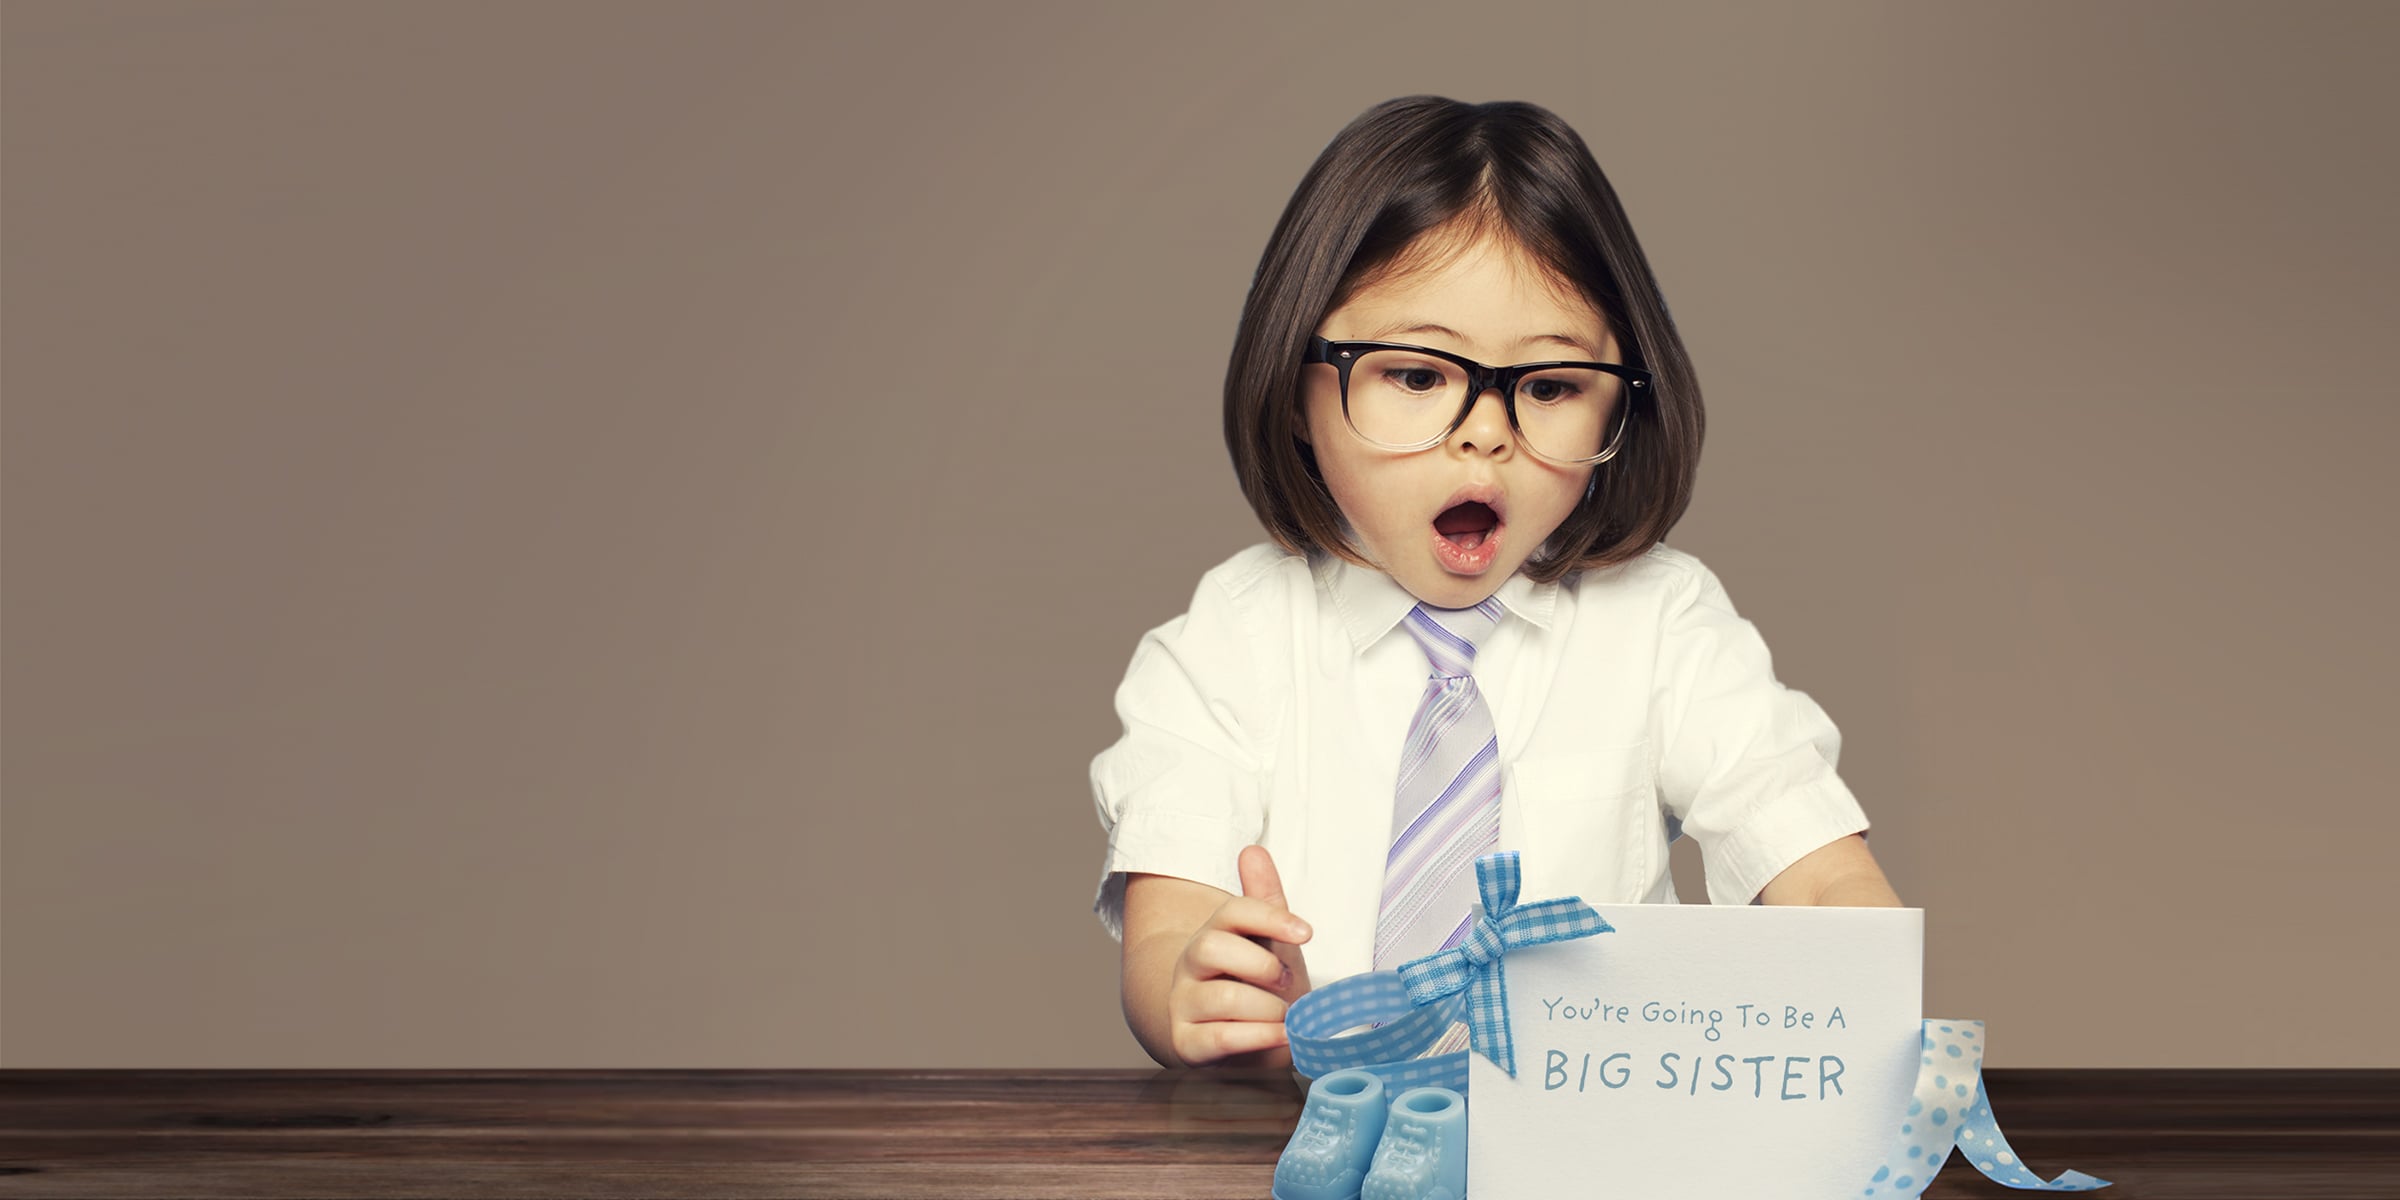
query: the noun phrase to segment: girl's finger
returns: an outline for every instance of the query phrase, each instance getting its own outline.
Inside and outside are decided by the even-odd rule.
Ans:
[[[1289,1007],[1283,1000],[1269,992],[1231,979],[1212,979],[1194,985],[1189,989],[1181,1018],[1194,1022],[1228,1021],[1282,1023]]]
[[[1196,1065],[1215,1061],[1234,1055],[1275,1048],[1286,1044],[1283,1027],[1279,1022],[1218,1021],[1199,1023],[1175,1023],[1173,1039],[1175,1053],[1187,1063]]]
[[[1235,897],[1227,901],[1216,910],[1211,922],[1213,926],[1247,936],[1268,938],[1293,943],[1306,942],[1313,932],[1306,922],[1282,907],[1249,897]]]
[[[1204,930],[1194,939],[1187,957],[1201,976],[1216,975],[1226,976],[1273,991],[1280,991],[1288,981],[1285,963],[1279,956],[1254,941],[1227,930]]]

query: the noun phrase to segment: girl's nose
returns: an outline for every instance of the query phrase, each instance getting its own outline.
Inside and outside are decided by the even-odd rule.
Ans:
[[[1478,396],[1466,419],[1452,436],[1451,443],[1459,447],[1481,450],[1488,454],[1512,443],[1513,435],[1502,396],[1498,388],[1491,388]]]

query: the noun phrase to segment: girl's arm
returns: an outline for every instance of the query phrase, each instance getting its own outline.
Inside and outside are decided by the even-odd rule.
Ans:
[[[1859,834],[1870,822],[1837,771],[1841,733],[1813,697],[1783,685],[1774,675],[1771,655],[1755,625],[1739,614],[1715,574],[1696,558],[1677,550],[1661,560],[1685,573],[1662,600],[1652,735],[1658,739],[1657,786],[1662,806],[1701,849],[1712,903],[1836,906],[1901,906]]]
[[[1240,855],[1239,872],[1245,895],[1235,898],[1217,887],[1171,876],[1128,874],[1123,909],[1122,1005],[1129,1028],[1153,1059],[1163,1066],[1283,1067],[1291,1063],[1281,1021],[1290,1002],[1310,989],[1306,966],[1296,945],[1311,936],[1306,924],[1289,912],[1267,850],[1253,845]]]
[[[1189,1065],[1173,1050],[1167,1000],[1176,964],[1192,937],[1228,897],[1220,888],[1169,876],[1131,874],[1125,887],[1121,997],[1126,1023],[1144,1049],[1162,1066],[1172,1068]]]
[[[1767,905],[1860,907],[1904,907],[1877,864],[1862,835],[1853,834],[1825,845],[1796,861],[1768,883],[1757,899]]]

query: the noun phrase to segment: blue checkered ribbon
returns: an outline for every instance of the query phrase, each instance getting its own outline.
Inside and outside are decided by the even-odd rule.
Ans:
[[[1383,1079],[1387,1099],[1395,1101],[1402,1092],[1414,1087],[1439,1086],[1464,1094],[1469,1084],[1466,1052],[1422,1056],[1464,1011],[1464,997],[1452,997],[1421,1007],[1411,1003],[1405,985],[1395,970],[1356,974],[1305,994],[1286,1012],[1286,1031],[1295,1070],[1314,1079],[1338,1070],[1362,1069]],[[1343,1032],[1364,1025],[1375,1026],[1344,1037]]]
[[[1421,1006],[1462,992],[1466,994],[1472,1048],[1514,1078],[1516,1073],[1508,1014],[1503,954],[1530,946],[1611,932],[1615,929],[1577,897],[1561,897],[1522,906],[1516,904],[1522,877],[1516,851],[1486,854],[1475,861],[1484,913],[1460,945],[1403,963],[1398,969],[1412,1002]]]
[[[1358,974],[1303,995],[1286,1013],[1286,1027],[1294,1068],[1312,1078],[1342,1069],[1364,1069],[1382,1078],[1391,1098],[1412,1086],[1439,1086],[1465,1093],[1468,1079],[1467,1052],[1421,1057],[1464,1012],[1474,1050],[1515,1076],[1501,955],[1521,947],[1615,931],[1576,896],[1516,905],[1522,879],[1517,851],[1502,851],[1478,857],[1475,867],[1484,910],[1461,945],[1403,963],[1397,970]],[[1344,1037],[1343,1032],[1364,1025],[1373,1027]]]

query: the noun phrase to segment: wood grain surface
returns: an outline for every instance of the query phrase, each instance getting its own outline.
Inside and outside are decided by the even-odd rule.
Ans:
[[[1289,1073],[1121,1071],[0,1071],[0,1197],[544,1197],[1266,1198],[1278,1154],[1298,1120],[1302,1095]],[[2003,1132],[2043,1179],[2070,1167],[2113,1181],[2101,1196],[2339,1200],[2400,1199],[2400,1071],[2136,1070],[1990,1070],[1986,1087]],[[1926,1196],[1991,1197],[2021,1194],[1988,1181],[1954,1155]]]

